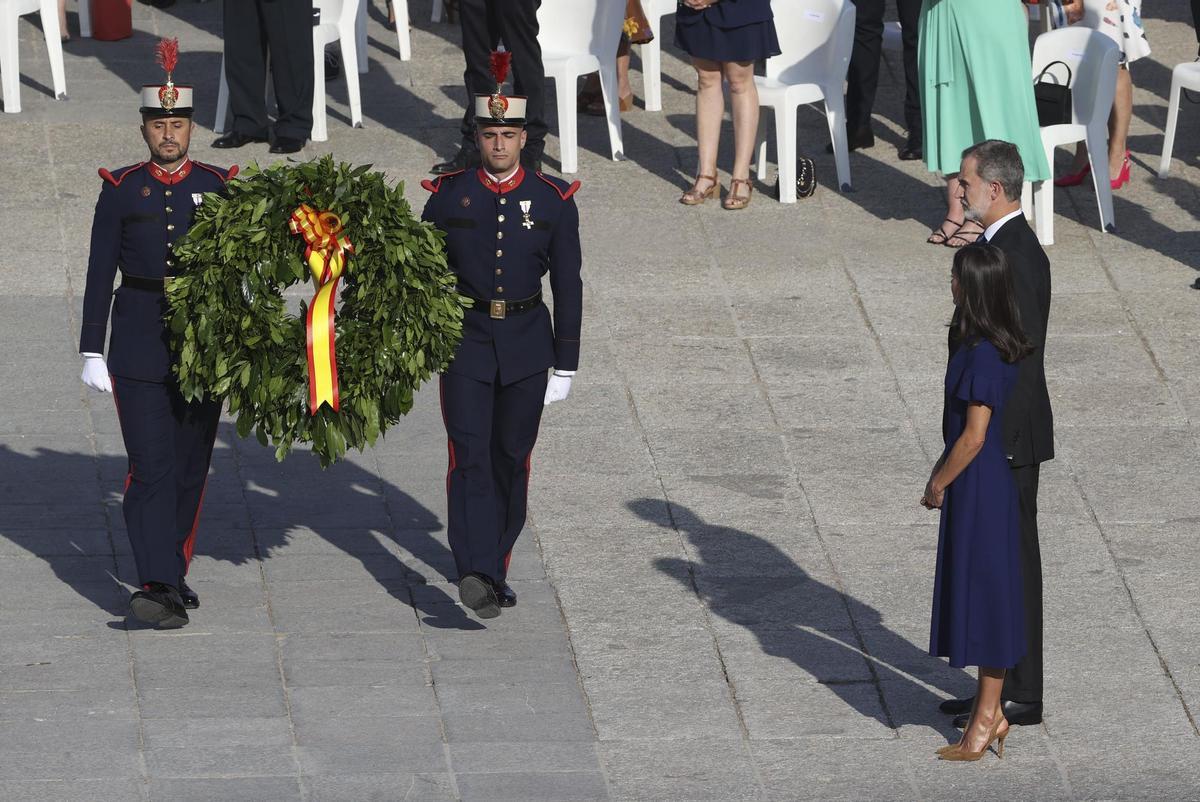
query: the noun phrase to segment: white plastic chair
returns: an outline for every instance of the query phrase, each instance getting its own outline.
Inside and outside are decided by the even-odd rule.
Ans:
[[[1116,43],[1102,32],[1078,26],[1073,26],[1040,34],[1035,41],[1032,58],[1033,74],[1035,79],[1051,62],[1060,61],[1071,67],[1072,123],[1041,127],[1041,138],[1048,165],[1053,166],[1055,148],[1085,140],[1100,213],[1100,228],[1105,231],[1115,230],[1112,194],[1108,164],[1108,119],[1113,105],[1120,52]],[[1054,180],[1040,181],[1034,192],[1035,221],[1039,239],[1045,246],[1054,242]],[[1059,64],[1048,69],[1043,81],[1066,80],[1066,70]]]
[[[408,12],[408,0],[392,0],[393,9],[396,18],[395,27],[398,39],[398,48],[401,61],[407,61],[411,59],[411,41]],[[359,9],[355,25],[358,65],[359,73],[365,74],[368,70],[368,45],[367,40],[368,0],[359,0]]]
[[[56,0],[0,0],[0,85],[3,89],[5,113],[17,113],[21,111],[20,94],[19,38],[18,31],[20,16],[33,13],[39,13],[50,61],[53,86],[56,99],[66,100],[65,72]]]
[[[844,192],[851,186],[843,89],[853,44],[856,10],[849,0],[773,0],[772,9],[782,54],[766,61],[766,77],[755,76],[760,105],[773,107],[775,120],[780,202],[795,203],[795,170],[797,146],[797,109],[802,104],[823,101],[833,146],[839,184]],[[764,124],[760,120],[757,177],[765,181],[767,146]]]
[[[324,141],[328,139],[327,124],[324,55],[326,45],[338,42],[340,47],[351,110],[351,125],[356,128],[362,128],[362,113],[358,71],[347,66],[358,63],[355,28],[355,23],[360,5],[354,0],[314,0],[314,7],[320,9],[322,24],[313,27],[314,84],[312,141]],[[225,75],[225,61],[223,56],[214,126],[214,132],[225,133],[228,114],[228,87]]]
[[[650,111],[658,111],[662,109],[661,53],[662,39],[661,21],[666,15],[674,14],[678,5],[677,0],[642,0],[642,6],[654,34],[654,39],[650,42],[640,46],[643,77],[643,90],[645,101],[645,110]]]
[[[1186,89],[1200,92],[1200,62],[1185,62],[1175,66],[1172,75],[1171,90],[1163,148],[1158,173],[1159,178],[1165,178],[1169,172],[1180,107],[1181,90]]]
[[[578,76],[599,71],[608,127],[612,158],[618,160],[624,157],[618,102],[618,91],[615,59],[624,20],[624,3],[620,0],[546,0],[538,10],[539,36],[545,75],[554,79],[557,104],[562,173],[575,173],[578,169],[576,87]]]

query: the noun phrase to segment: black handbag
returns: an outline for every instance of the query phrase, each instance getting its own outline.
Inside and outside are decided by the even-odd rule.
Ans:
[[[1053,61],[1046,65],[1034,81],[1034,94],[1039,123],[1041,127],[1072,123],[1072,91],[1070,86],[1073,76],[1069,65],[1062,61]],[[1043,80],[1053,66],[1062,64],[1067,71],[1067,79],[1065,83],[1049,82]],[[1051,78],[1058,78],[1053,73],[1049,73]]]

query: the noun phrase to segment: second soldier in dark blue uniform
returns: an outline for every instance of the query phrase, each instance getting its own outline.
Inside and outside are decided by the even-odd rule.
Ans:
[[[191,555],[220,411],[220,401],[185,402],[174,383],[165,320],[164,279],[176,272],[171,246],[188,232],[195,208],[207,193],[219,193],[238,168],[226,171],[188,159],[187,151],[193,126],[191,88],[172,84],[170,72],[174,65],[171,42],[160,43],[160,58],[168,72],[167,84],[142,87],[142,134],[151,154],[148,161],[113,171],[99,170],[103,183],[94,216],[79,348],[84,360],[82,380],[96,391],[113,392],[130,467],[122,507],[142,589],[131,597],[131,612],[138,618],[168,629],[188,623],[187,608],[196,608],[200,602],[184,581]],[[103,354],[112,309],[107,364]],[[120,271],[121,285],[114,293],[113,282]]]
[[[524,99],[498,93],[476,98],[477,141],[484,167],[421,182],[431,194],[422,217],[445,232],[449,265],[457,275],[459,292],[474,301],[465,315],[461,345],[440,381],[441,401],[449,441],[448,502],[448,537],[458,571],[460,600],[482,618],[492,618],[517,601],[506,581],[512,549],[525,523],[530,461],[544,405],[566,398],[578,362],[582,306],[581,259],[577,209],[573,196],[578,187],[538,173],[527,173],[519,164],[524,139]],[[542,278],[548,273],[554,304],[553,318],[542,300]]]

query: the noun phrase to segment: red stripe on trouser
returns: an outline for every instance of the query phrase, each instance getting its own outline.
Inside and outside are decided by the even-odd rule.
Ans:
[[[133,471],[134,467],[132,461],[129,459],[127,473],[125,479],[122,494],[127,493],[132,482],[133,478]],[[112,392],[114,400],[114,404],[120,421],[120,407],[119,400],[116,389],[116,384],[110,373],[110,383],[112,387]]]
[[[190,563],[194,552],[195,539],[198,529],[199,521],[207,486],[207,475],[205,480],[197,506],[192,526],[186,539],[183,544],[183,554],[185,562],[185,566],[184,570],[185,576],[190,567]]]
[[[532,448],[536,446],[536,435],[534,445],[527,455],[525,465],[526,474],[525,485],[525,500],[526,516],[527,518],[529,486],[531,479],[531,468]],[[504,558],[504,566],[505,576],[508,573],[512,557],[512,548],[506,554]]]

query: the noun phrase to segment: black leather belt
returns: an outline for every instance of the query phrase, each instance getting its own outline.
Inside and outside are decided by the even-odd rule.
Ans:
[[[500,299],[486,300],[463,295],[473,303],[467,308],[475,311],[488,313],[492,319],[503,319],[511,315],[523,314],[540,306],[542,301],[542,294],[539,290],[535,295],[525,299],[512,301]]]
[[[121,277],[121,286],[136,289],[162,293],[164,290],[165,278],[156,278],[137,276],[122,272]]]

